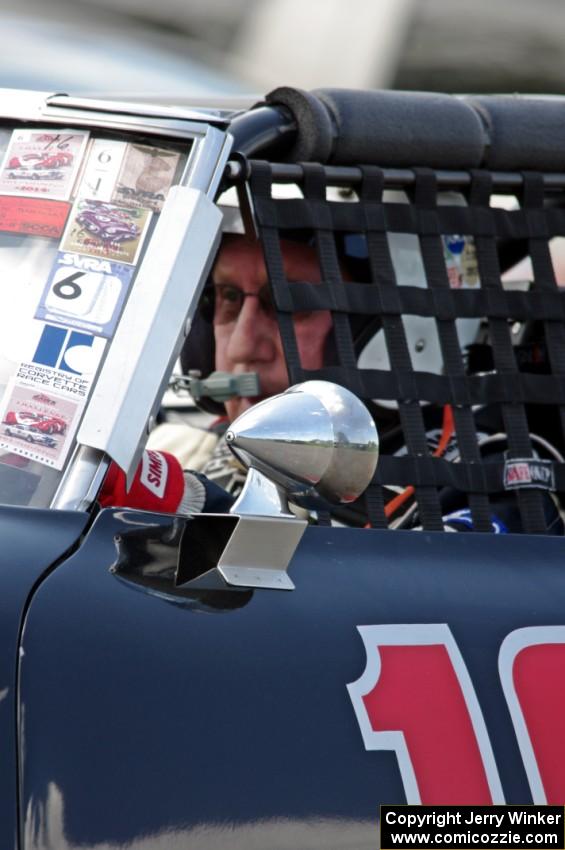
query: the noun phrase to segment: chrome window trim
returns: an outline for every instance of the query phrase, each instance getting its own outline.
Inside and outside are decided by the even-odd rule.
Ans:
[[[206,136],[209,127],[226,129],[230,121],[215,114],[202,113],[182,107],[163,107],[140,103],[132,104],[83,98],[71,98],[63,94],[0,88],[0,118],[45,124],[66,124],[77,127],[103,129],[121,132],[138,132],[145,135],[163,135],[172,138],[188,139]]]
[[[75,110],[100,113],[109,113],[113,118],[117,115],[123,115],[157,119],[164,121],[180,121],[201,122],[225,128],[229,125],[229,118],[221,116],[214,112],[183,107],[156,105],[149,103],[129,103],[116,100],[107,101],[93,98],[75,97],[64,94],[50,95],[46,100],[46,114],[51,114],[58,109],[69,110]]]

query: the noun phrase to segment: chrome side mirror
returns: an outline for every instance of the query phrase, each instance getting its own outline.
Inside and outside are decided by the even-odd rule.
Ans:
[[[237,516],[236,524],[214,568],[200,577],[185,583],[188,588],[220,577],[228,586],[292,590],[295,586],[286,571],[308,524],[289,512],[288,502],[315,509],[325,506],[325,501],[347,503],[361,495],[373,476],[378,461],[378,437],[376,427],[367,409],[357,397],[343,387],[322,381],[310,381],[296,386],[251,408],[235,420],[226,434],[226,440],[232,451],[249,470],[243,490],[230,512]]]
[[[288,515],[288,501],[313,510],[323,506],[323,500],[332,503],[350,503],[362,494],[371,480],[377,465],[379,448],[377,428],[365,405],[350,391],[338,385],[323,381],[310,381],[290,387],[286,392],[263,401],[246,411],[233,422],[226,435],[226,440],[233,453],[249,470],[244,489],[232,509],[232,513],[258,515]]]

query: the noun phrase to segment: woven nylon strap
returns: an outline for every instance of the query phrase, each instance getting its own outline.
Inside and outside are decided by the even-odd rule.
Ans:
[[[460,492],[471,511],[474,530],[492,531],[489,497],[504,492],[507,464],[536,457],[529,426],[530,410],[551,409],[559,425],[561,443],[565,443],[565,292],[557,286],[549,248],[551,238],[565,235],[565,210],[546,204],[542,174],[524,174],[518,209],[492,207],[492,176],[487,172],[473,172],[464,203],[439,198],[435,172],[417,168],[408,199],[388,199],[383,171],[375,167],[362,168],[362,179],[353,200],[327,200],[328,178],[322,165],[303,164],[302,197],[273,198],[273,170],[268,162],[252,162],[249,182],[257,224],[272,288],[291,384],[314,378],[334,381],[350,389],[362,399],[395,401],[407,453],[381,455],[375,476],[364,498],[367,516],[374,527],[387,527],[383,487],[414,487],[420,522],[425,531],[443,529],[439,491],[448,486]],[[304,369],[293,325],[293,312],[328,310],[332,315],[331,363],[317,371]],[[403,317],[411,315],[433,319],[443,366],[433,373],[414,370]],[[294,238],[305,233],[318,255],[322,283],[287,281],[280,239]],[[478,275],[476,285],[457,288],[450,279],[446,262],[444,237],[456,234],[473,237]],[[427,286],[398,285],[388,233],[416,235]],[[458,452],[457,462],[434,456],[426,437],[425,409],[451,404]],[[388,353],[389,368],[359,369],[353,323],[377,319]],[[480,453],[475,412],[478,406],[496,407],[507,438],[505,457],[486,462]],[[488,370],[469,373],[466,350],[461,347],[456,320],[481,319],[486,330],[492,363]],[[512,327],[525,321],[538,323],[548,367],[540,374],[522,369]],[[520,245],[530,256],[534,280],[526,291],[502,286],[499,245]],[[523,529],[530,534],[546,531],[542,490],[518,488],[515,495]],[[366,250],[367,279],[357,280],[345,273],[340,245],[345,234],[361,234]],[[565,491],[565,464],[551,459],[552,489]]]

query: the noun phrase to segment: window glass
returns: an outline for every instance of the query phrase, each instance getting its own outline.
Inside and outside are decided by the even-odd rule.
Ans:
[[[98,133],[83,129],[6,125],[0,128],[0,278],[2,285],[2,308],[0,312],[0,503],[48,507],[75,446],[75,438],[93,388],[170,187],[180,182],[191,144]]]

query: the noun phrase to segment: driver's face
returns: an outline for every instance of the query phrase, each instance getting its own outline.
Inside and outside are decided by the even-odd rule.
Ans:
[[[213,273],[216,295],[214,326],[217,370],[238,373],[253,371],[259,375],[262,396],[254,399],[236,398],[225,403],[230,421],[257,401],[283,391],[288,387],[288,376],[276,317],[268,307],[264,286],[269,284],[260,244],[247,241],[242,237],[232,236],[224,239]],[[329,310],[294,314],[294,327],[302,366],[306,369],[317,369],[323,366],[324,345],[332,324]],[[299,243],[282,241],[281,245],[286,278],[290,281],[320,282],[320,271],[315,250]],[[242,299],[233,287],[250,296]]]

